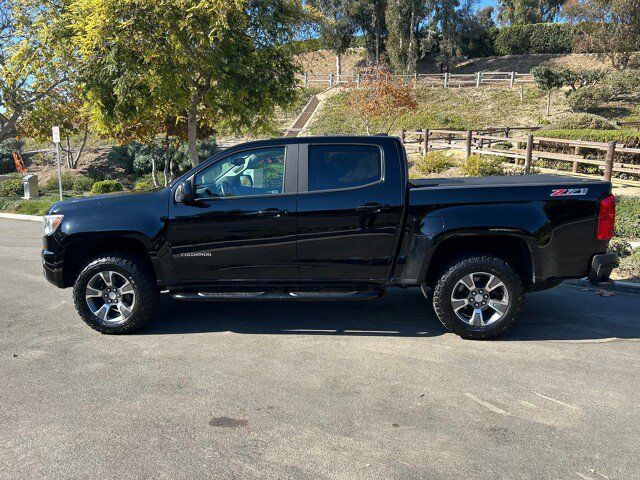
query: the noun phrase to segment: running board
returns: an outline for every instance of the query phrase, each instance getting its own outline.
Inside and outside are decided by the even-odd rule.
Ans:
[[[280,292],[202,292],[189,293],[183,292],[171,294],[173,298],[179,300],[221,301],[241,301],[264,300],[313,300],[317,301],[328,300],[369,300],[376,299],[384,294],[384,290],[367,290],[365,291],[318,291],[306,292],[302,291]]]

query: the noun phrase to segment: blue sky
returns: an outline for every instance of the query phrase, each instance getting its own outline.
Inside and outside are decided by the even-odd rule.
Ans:
[[[497,6],[498,1],[496,0],[479,0],[478,4],[478,8],[481,8],[490,5]]]

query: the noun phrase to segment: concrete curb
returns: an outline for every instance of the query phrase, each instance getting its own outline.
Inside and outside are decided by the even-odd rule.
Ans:
[[[614,285],[608,286],[597,286],[590,283],[585,279],[581,279],[577,280],[569,280],[565,282],[565,283],[577,286],[589,288],[598,290],[602,290],[625,293],[636,294],[640,294],[640,283],[629,282],[625,281],[615,281]]]
[[[0,213],[0,219],[5,219],[20,220],[27,221],[42,222],[44,217],[32,215],[17,214],[7,213]]]

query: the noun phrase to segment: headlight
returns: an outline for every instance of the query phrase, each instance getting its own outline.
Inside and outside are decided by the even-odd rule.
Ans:
[[[43,221],[44,231],[44,235],[46,236],[50,235],[55,232],[61,223],[65,215],[45,215]]]

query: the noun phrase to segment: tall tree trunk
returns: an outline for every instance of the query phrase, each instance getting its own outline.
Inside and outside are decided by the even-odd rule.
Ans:
[[[78,167],[79,161],[86,146],[87,141],[88,137],[88,123],[87,123],[84,128],[83,139],[81,144],[75,156],[72,160],[73,165],[72,166],[73,169],[76,169]]]
[[[375,64],[377,70],[379,68],[380,54],[380,26],[377,13],[375,15]]]
[[[65,138],[67,147],[65,152],[66,160],[66,161],[68,168],[73,169],[73,156],[70,138],[69,134],[68,136],[67,134]]]
[[[158,187],[157,176],[157,161],[156,157],[152,152],[151,159],[151,165],[152,169],[151,174],[154,187]]]
[[[166,188],[172,179],[171,177],[172,167],[172,161],[173,155],[171,151],[171,146],[169,141],[168,133],[165,134],[165,154],[163,175],[164,177],[164,185]]]
[[[339,83],[341,74],[341,56],[340,54],[336,54],[336,83]]]
[[[188,154],[190,162],[193,166],[197,166],[199,163],[197,152],[197,108],[200,102],[200,93],[196,91],[192,93],[189,105],[188,116]]]
[[[547,96],[546,111],[546,115],[549,116],[550,116],[551,104],[551,97],[552,93],[551,90],[549,90]]]

